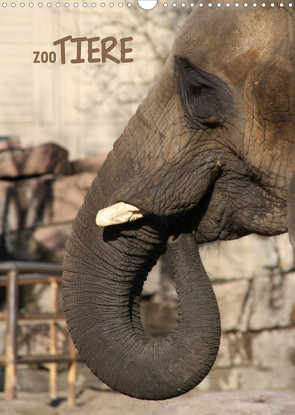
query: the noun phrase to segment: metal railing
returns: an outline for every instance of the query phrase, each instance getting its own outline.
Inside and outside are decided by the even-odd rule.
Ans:
[[[0,365],[5,366],[5,399],[9,400],[17,398],[17,364],[34,364],[49,363],[49,391],[51,399],[57,399],[58,363],[69,362],[68,375],[68,404],[74,404],[75,398],[75,387],[77,371],[77,363],[80,359],[77,355],[76,350],[69,335],[68,350],[68,354],[61,355],[57,353],[57,321],[65,319],[64,314],[59,312],[58,303],[59,284],[61,283],[62,266],[57,264],[29,262],[10,261],[12,262],[0,262],[0,286],[6,286],[6,311],[0,313],[0,320],[7,322],[6,327],[5,354],[0,357]],[[50,325],[50,354],[38,356],[18,356],[17,351],[17,329],[19,320],[24,320],[33,324],[36,320],[38,324],[42,320]],[[19,286],[35,284],[37,283],[49,283],[51,286],[51,313],[43,314],[39,313],[19,315]]]

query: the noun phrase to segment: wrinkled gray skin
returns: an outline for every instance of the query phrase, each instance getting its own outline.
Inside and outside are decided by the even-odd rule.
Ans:
[[[65,311],[70,331],[80,354],[93,373],[113,388],[131,396],[144,399],[164,399],[179,395],[191,389],[206,376],[213,364],[219,347],[220,325],[218,309],[212,289],[198,255],[197,246],[203,243],[238,238],[247,234],[274,235],[290,230],[294,234],[293,207],[295,203],[294,183],[289,189],[289,210],[287,216],[287,194],[295,164],[294,12],[292,8],[225,8],[195,8],[177,37],[170,55],[156,83],[116,143],[103,168],[95,180],[74,223],[64,263],[63,290]],[[156,342],[148,338],[142,326],[139,313],[140,292],[147,274],[167,247],[173,264],[180,307],[177,325],[166,339]],[[145,214],[144,218],[120,225],[101,227],[94,224],[97,212],[118,202],[125,202],[141,209]]]

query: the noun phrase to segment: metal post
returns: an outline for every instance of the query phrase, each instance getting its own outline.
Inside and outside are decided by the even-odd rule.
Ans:
[[[73,361],[69,363],[68,376],[68,399],[67,401],[69,405],[74,405],[75,401],[75,388],[76,384],[77,366],[77,362],[78,361],[74,360]],[[76,350],[71,338],[70,336],[69,338],[69,351],[70,355],[74,358],[76,357]]]
[[[5,399],[9,400],[16,399],[17,385],[17,361],[16,338],[17,326],[18,304],[18,273],[16,269],[11,269],[7,275],[8,279],[7,294],[7,313],[6,346],[5,358],[6,362],[5,371]]]
[[[57,362],[50,363],[49,380],[49,389],[50,397],[52,400],[57,398],[57,392],[58,370],[58,366]],[[57,355],[57,333],[56,320],[52,319],[50,322],[50,355]],[[51,297],[52,295],[51,311],[54,315],[58,313],[58,283],[54,278],[51,282]]]

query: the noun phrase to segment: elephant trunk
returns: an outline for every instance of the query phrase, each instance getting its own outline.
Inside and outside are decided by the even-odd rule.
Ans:
[[[219,347],[220,325],[217,303],[211,286],[198,254],[195,241],[191,234],[184,234],[167,244],[174,269],[179,303],[179,312],[177,325],[167,338],[157,342],[150,339],[146,334],[141,324],[139,306],[143,283],[149,271],[166,248],[168,234],[150,225],[147,218],[124,225],[103,228],[95,227],[94,192],[92,188],[73,225],[72,234],[67,245],[67,252],[64,263],[63,285],[64,307],[69,328],[75,344],[82,358],[95,375],[112,388],[133,397],[156,400],[169,398],[182,394],[195,386],[206,376],[213,364]]]

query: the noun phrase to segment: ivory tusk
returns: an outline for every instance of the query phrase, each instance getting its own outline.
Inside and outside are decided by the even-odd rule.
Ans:
[[[135,206],[123,202],[119,202],[111,206],[100,210],[99,210],[96,217],[96,224],[99,226],[107,226],[125,223],[140,219],[144,216],[144,212]]]

